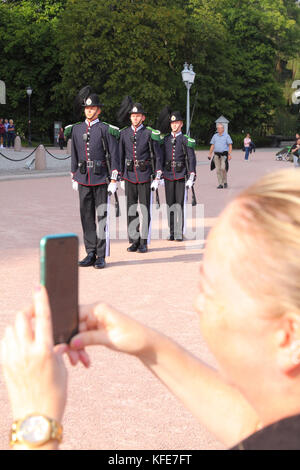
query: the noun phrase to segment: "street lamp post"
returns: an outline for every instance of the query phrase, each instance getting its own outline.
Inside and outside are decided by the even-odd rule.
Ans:
[[[31,86],[28,86],[26,89],[26,90],[28,97],[28,145],[30,146],[32,145],[31,140],[31,101],[30,101],[32,93],[33,90],[32,90]]]
[[[190,135],[190,89],[195,79],[195,71],[194,73],[192,64],[188,65],[185,61],[184,68],[181,73],[183,82],[184,82],[187,89],[187,100],[186,121],[186,131],[187,135]]]

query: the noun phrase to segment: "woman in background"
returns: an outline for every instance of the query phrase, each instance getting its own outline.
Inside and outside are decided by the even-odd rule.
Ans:
[[[244,159],[247,161],[248,161],[251,148],[251,138],[249,133],[247,133],[246,137],[244,139],[244,143],[245,155]]]

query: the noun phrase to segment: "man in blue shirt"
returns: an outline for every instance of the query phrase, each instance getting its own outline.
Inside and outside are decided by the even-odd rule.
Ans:
[[[231,158],[232,146],[232,140],[229,134],[225,133],[223,124],[217,124],[217,131],[212,138],[210,143],[211,145],[208,158],[211,159],[214,152],[212,163],[211,161],[211,171],[216,167],[218,182],[219,184],[217,188],[220,189],[228,187],[227,182],[228,162]]]

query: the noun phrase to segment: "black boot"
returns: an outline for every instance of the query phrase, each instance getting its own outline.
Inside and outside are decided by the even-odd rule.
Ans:
[[[132,243],[127,249],[128,252],[136,252],[138,250],[140,243],[139,241]]]
[[[78,265],[81,267],[86,267],[93,266],[96,260],[96,254],[94,252],[90,252],[84,259],[78,262]]]
[[[105,259],[104,257],[98,257],[95,262],[94,264],[94,268],[97,269],[101,269],[105,268],[106,264]]]

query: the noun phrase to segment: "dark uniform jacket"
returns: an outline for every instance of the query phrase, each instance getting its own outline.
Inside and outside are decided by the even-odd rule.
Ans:
[[[153,130],[142,125],[138,129],[135,133],[132,127],[128,127],[120,131],[119,152],[120,156],[121,174],[122,178],[136,184],[150,182],[153,171],[153,164],[155,172],[157,163],[160,159],[161,145],[161,139],[160,132]],[[153,163],[151,160],[150,144],[152,146],[153,152]]]
[[[120,167],[119,161],[118,140],[109,131],[109,125],[97,120],[90,126],[86,122],[80,123],[73,126],[72,133],[71,168],[73,175],[73,179],[80,184],[88,186],[93,186],[108,183],[108,179],[111,175],[109,173],[106,162],[105,152],[102,138],[104,138],[105,145],[109,151],[111,157],[110,161],[111,171],[115,170],[119,171]],[[85,174],[81,173],[82,164],[86,169]],[[88,141],[83,137],[90,134]]]
[[[194,149],[195,141],[180,133],[174,138],[172,134],[165,136],[162,147],[162,155],[161,164],[159,169],[163,171],[163,177],[168,180],[173,181],[185,178],[185,176],[189,177],[190,172],[196,173],[196,158]],[[187,171],[186,162],[186,154],[188,159],[189,172]]]

